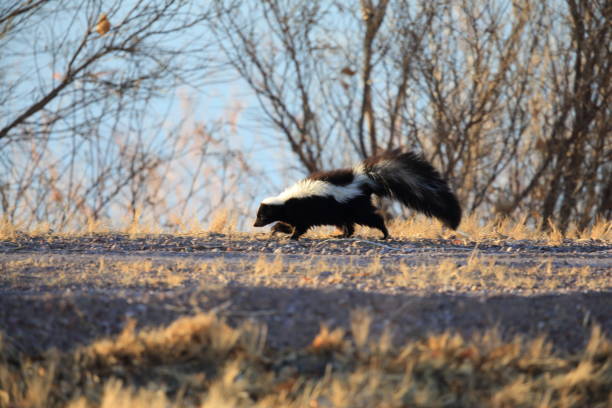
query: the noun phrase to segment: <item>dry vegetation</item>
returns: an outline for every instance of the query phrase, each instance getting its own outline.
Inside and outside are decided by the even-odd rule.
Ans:
[[[612,140],[610,136],[612,81],[612,5],[607,0],[416,0],[302,1],[185,0],[111,1],[7,1],[0,8],[0,407],[308,407],[612,407]],[[399,147],[423,153],[455,190],[467,215],[456,233],[420,216],[390,223],[391,240],[379,241],[376,232],[360,228],[353,239],[336,239],[332,228],[316,228],[298,242],[245,230],[258,199],[305,173],[350,165],[370,155]],[[382,201],[385,214],[405,212]]]
[[[298,243],[238,232],[214,220],[208,228],[222,228],[223,233],[191,227],[177,234],[158,234],[144,225],[128,225],[123,233],[101,230],[56,234],[41,228],[26,233],[6,222],[1,230],[0,325],[4,331],[0,354],[0,407],[173,407],[343,407],[466,406],[606,407],[612,402],[612,350],[609,305],[612,282],[610,259],[612,224],[601,222],[568,238],[553,227],[546,232],[525,225],[525,220],[491,222],[478,228],[475,217],[467,219],[460,234],[453,234],[422,218],[392,223],[392,241],[379,241],[365,229],[354,239],[329,239],[330,229],[316,230]]]
[[[564,236],[569,229],[585,230],[599,219],[610,220],[612,187],[610,108],[612,61],[608,44],[612,43],[611,6],[606,0],[493,0],[377,0],[310,2],[299,0],[273,1],[238,1],[154,0],[137,3],[61,0],[7,3],[0,13],[0,216],[28,228],[45,222],[58,232],[112,219],[114,229],[137,221],[181,229],[180,220],[188,215],[207,224],[213,211],[231,206],[240,210],[239,224],[265,194],[306,173],[345,166],[387,149],[406,148],[423,153],[450,183],[468,213],[478,210],[481,215],[523,217],[547,230],[551,221]],[[103,15],[110,27],[95,29]]]
[[[348,260],[313,253],[296,259],[286,259],[281,255],[255,255],[226,260],[222,257],[210,259],[165,260],[150,253],[154,258],[123,260],[111,255],[79,257],[63,255],[29,255],[0,260],[0,288],[34,291],[84,287],[99,290],[110,288],[144,288],[152,290],[181,289],[197,286],[202,282],[220,285],[230,283],[234,285],[323,289],[329,287],[353,288],[388,293],[406,292],[427,293],[442,291],[466,291],[492,294],[515,293],[527,294],[596,291],[612,288],[612,275],[607,264],[564,265],[552,257],[534,257],[532,253],[523,254],[532,258],[529,262],[517,262],[516,255],[510,258],[473,249],[465,259],[443,259],[419,257],[416,261],[410,257],[391,254],[363,256]],[[233,252],[242,252],[237,245]]]
[[[332,407],[473,406],[604,407],[610,404],[612,346],[595,325],[588,344],[579,354],[561,356],[551,352],[551,346],[543,339],[503,341],[494,330],[467,339],[447,332],[394,347],[387,332],[376,338],[369,334],[371,316],[357,311],[351,319],[351,338],[342,330],[323,327],[308,348],[271,353],[265,346],[265,329],[250,322],[234,329],[210,313],[180,319],[166,327],[135,331],[133,321],[116,337],[98,340],[71,352],[50,352],[35,360],[17,356],[5,345],[0,355],[0,406],[141,407],[199,406],[204,407]]]

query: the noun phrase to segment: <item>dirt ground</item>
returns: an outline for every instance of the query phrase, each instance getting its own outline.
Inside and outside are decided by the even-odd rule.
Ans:
[[[609,338],[612,333],[612,246],[602,241],[566,241],[557,246],[533,241],[479,242],[438,239],[393,240],[305,238],[296,243],[281,237],[269,239],[268,235],[226,235],[212,233],[193,235],[151,235],[99,234],[84,236],[23,236],[0,242],[0,328],[7,342],[27,354],[37,354],[51,347],[67,350],[100,337],[117,334],[130,318],[137,320],[139,326],[157,326],[200,311],[214,311],[234,326],[248,318],[267,324],[267,343],[273,350],[307,346],[322,325],[349,328],[351,311],[365,309],[373,316],[373,332],[391,328],[396,342],[450,329],[468,335],[496,327],[506,338],[519,334],[529,337],[544,334],[558,351],[571,352],[583,347],[594,323],[600,326]]]

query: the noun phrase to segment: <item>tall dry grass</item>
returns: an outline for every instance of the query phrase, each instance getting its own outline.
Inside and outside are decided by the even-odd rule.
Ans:
[[[475,242],[488,241],[521,240],[541,241],[554,245],[562,244],[564,240],[585,241],[591,240],[612,241],[612,220],[598,219],[591,225],[581,230],[573,223],[564,233],[551,221],[547,229],[540,228],[541,219],[529,223],[526,215],[518,218],[510,217],[498,217],[491,219],[483,217],[476,213],[465,216],[456,232],[445,228],[441,223],[421,216],[417,216],[406,220],[397,220],[392,222],[389,229],[392,237],[405,238],[452,238]]]
[[[549,222],[549,228],[543,229],[539,227],[541,220],[529,223],[526,215],[518,218],[508,217],[485,218],[475,213],[464,217],[457,231],[447,229],[439,221],[419,215],[391,221],[388,226],[392,239],[452,239],[467,242],[473,242],[517,240],[528,240],[557,245],[561,244],[566,240],[581,242],[592,240],[608,242],[612,241],[612,221],[599,218],[591,225],[582,229],[572,223],[564,233],[553,223]],[[269,228],[240,228],[245,222],[241,222],[239,218],[247,218],[239,212],[223,208],[211,214],[206,224],[192,217],[174,217],[173,226],[162,225],[153,218],[143,219],[139,217],[135,219],[126,218],[115,228],[103,221],[90,219],[83,228],[71,228],[58,233],[46,222],[31,225],[15,224],[6,219],[0,220],[0,239],[12,240],[23,234],[32,236],[51,235],[63,235],[76,236],[90,234],[125,233],[132,237],[140,235],[168,233],[182,235],[193,235],[213,233],[244,238],[250,234],[269,234]],[[325,239],[337,235],[337,231],[332,227],[319,227],[311,229],[304,237]],[[380,238],[380,233],[376,230],[358,226],[355,235],[370,239]]]

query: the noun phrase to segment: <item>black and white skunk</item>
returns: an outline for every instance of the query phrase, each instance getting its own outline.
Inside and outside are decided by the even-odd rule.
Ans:
[[[382,232],[385,239],[389,236],[384,220],[372,204],[371,195],[375,194],[382,197],[390,197],[399,201],[407,207],[437,218],[450,228],[457,229],[461,219],[461,209],[457,199],[437,170],[420,155],[410,152],[394,151],[369,158],[351,169],[343,169],[315,173],[291,186],[277,196],[264,199],[260,205],[254,227],[260,227],[278,221],[272,232],[292,233],[291,238],[296,240],[312,226],[325,225],[335,225],[343,231],[342,237],[350,237],[354,231],[354,223],[378,229]]]

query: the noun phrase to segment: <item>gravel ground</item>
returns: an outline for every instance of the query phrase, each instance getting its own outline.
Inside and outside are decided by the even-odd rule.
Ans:
[[[54,347],[68,349],[120,331],[129,317],[137,320],[140,326],[162,325],[182,316],[212,310],[236,325],[250,318],[268,325],[268,346],[281,349],[307,346],[322,323],[349,328],[351,310],[365,309],[372,313],[374,333],[391,327],[396,342],[450,329],[468,335],[496,327],[505,337],[519,334],[530,336],[545,334],[557,350],[571,352],[583,346],[594,323],[600,325],[608,337],[612,334],[612,244],[599,241],[566,241],[559,245],[548,245],[544,242],[511,240],[474,243],[465,240],[423,239],[416,240],[326,239],[305,238],[297,242],[265,235],[210,235],[149,235],[99,234],[87,236],[22,236],[0,243],[0,328],[8,341],[29,355]]]

